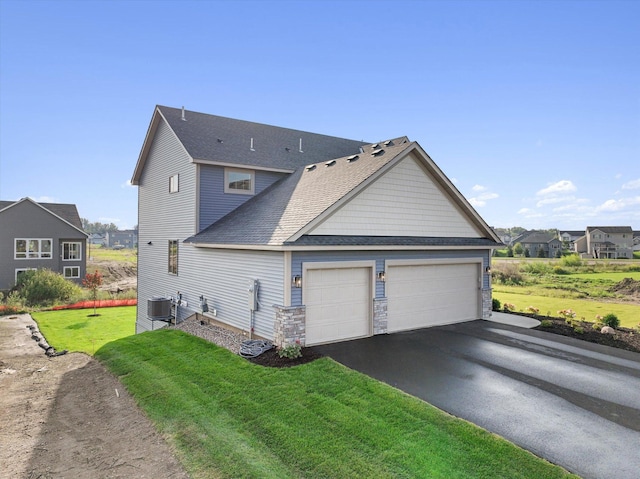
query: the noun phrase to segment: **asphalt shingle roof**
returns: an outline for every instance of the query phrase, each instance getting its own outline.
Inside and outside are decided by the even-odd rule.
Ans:
[[[401,236],[339,236],[317,235],[304,235],[295,241],[284,243],[288,245],[303,246],[446,246],[457,247],[466,246],[477,247],[496,246],[497,243],[493,240],[488,238],[444,237],[423,237]]]
[[[184,241],[188,243],[266,245],[282,245],[306,226],[387,165],[401,156],[412,144],[404,137],[392,141],[387,145],[374,146],[368,145],[364,147],[364,153],[328,160],[301,168],[248,201],[212,225]],[[374,155],[374,150],[382,150]]]
[[[182,121],[182,110],[164,106],[157,106],[160,112],[193,159],[249,166],[255,169],[263,168],[267,169],[294,170],[301,166],[322,161],[326,159],[337,158],[357,153],[360,146],[365,146],[367,142],[346,139],[302,131],[212,115],[186,110]],[[302,139],[302,152],[299,152]],[[251,148],[253,138],[253,152]]]

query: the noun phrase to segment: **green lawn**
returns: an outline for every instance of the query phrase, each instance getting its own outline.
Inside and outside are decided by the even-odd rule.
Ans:
[[[506,302],[514,304],[516,311],[525,311],[530,306],[540,309],[538,314],[559,317],[557,311],[565,309],[571,309],[576,312],[576,318],[580,319],[584,317],[587,321],[596,322],[596,315],[604,316],[613,312],[621,322],[621,326],[631,328],[638,326],[640,322],[640,306],[628,304],[589,300],[536,295],[526,293],[527,288],[519,287],[513,287],[498,285],[493,292],[493,297],[499,300],[502,305]]]
[[[112,261],[130,265],[135,265],[137,262],[137,249],[127,248],[119,250],[114,250],[109,248],[105,248],[95,245],[91,245],[88,254],[89,258],[88,265],[90,265],[92,261]]]
[[[136,307],[131,305],[126,307],[98,308],[96,312],[99,316],[92,317],[93,309],[64,310],[60,311],[46,311],[31,313],[37,324],[51,346],[58,350],[66,349],[73,352],[82,352],[92,355],[105,344],[118,339],[135,334]]]
[[[626,278],[631,278],[637,281],[640,281],[640,272],[618,272],[615,271],[611,272],[585,273],[572,273],[569,277],[590,280],[598,280],[609,281],[613,284],[621,281]]]
[[[391,478],[554,478],[575,477],[496,436],[444,413],[421,401],[326,358],[294,368],[278,369],[256,366],[223,348],[176,330],[159,330],[121,339],[104,345],[96,354],[122,381],[176,451],[192,478]]]

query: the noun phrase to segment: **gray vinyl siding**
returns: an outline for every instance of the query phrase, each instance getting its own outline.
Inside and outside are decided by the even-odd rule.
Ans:
[[[199,231],[209,226],[224,216],[286,175],[281,173],[262,171],[255,171],[255,178],[254,195],[234,194],[224,193],[224,167],[212,165],[200,165],[200,190],[199,195],[200,202]]]
[[[248,303],[248,291],[251,279],[259,280],[259,308],[254,314],[254,331],[259,336],[272,339],[274,330],[274,304],[283,305],[284,254],[280,252],[223,250],[200,248],[189,245],[182,245],[182,252],[179,267],[183,273],[179,275],[179,290],[187,304],[187,308],[180,308],[179,320],[201,311],[199,299],[201,295],[206,298],[211,317],[219,321],[248,332],[250,328],[251,314]],[[218,312],[214,318],[212,314],[214,309]]]
[[[403,259],[459,259],[464,258],[473,259],[482,258],[483,270],[489,265],[490,254],[488,250],[445,250],[441,251],[361,251],[293,252],[292,257],[291,276],[302,275],[302,264],[306,262],[356,261],[361,260],[376,260],[376,272],[385,270],[385,261]],[[302,305],[302,288],[291,288],[291,305]],[[376,298],[385,297],[385,283],[376,280]],[[482,289],[490,288],[488,275],[483,274]]]
[[[26,201],[5,209],[0,215],[0,290],[7,290],[15,286],[15,269],[40,269],[45,268],[62,274],[64,266],[78,266],[80,270],[80,278],[71,280],[79,284],[86,273],[86,236],[77,229],[33,203]],[[51,258],[27,259],[14,259],[15,238],[38,239],[52,239]],[[80,260],[74,261],[62,261],[62,245],[63,241],[77,242],[81,243],[82,255]]]
[[[160,121],[138,186],[138,236],[139,240],[138,257],[138,291],[137,332],[151,329],[151,322],[147,320],[147,299],[155,296],[174,295],[179,289],[180,263],[183,246],[181,241],[195,233],[196,211],[196,167],[165,123]],[[168,240],[179,240],[178,276],[173,275],[168,272]],[[179,192],[169,194],[169,177],[179,174]]]

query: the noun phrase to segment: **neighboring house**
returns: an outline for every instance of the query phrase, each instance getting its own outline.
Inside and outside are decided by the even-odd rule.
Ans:
[[[584,235],[584,231],[574,230],[564,230],[559,232],[559,238],[566,247],[566,250],[571,251],[575,251],[575,242]]]
[[[86,264],[85,249],[88,235],[82,230],[82,224],[76,206],[71,204],[38,203],[28,197],[17,201],[0,201],[0,290],[9,290],[15,285],[18,275],[27,270],[45,268],[61,273],[64,277],[80,284],[86,273]]]
[[[128,248],[133,248],[137,247],[138,239],[137,230],[117,230],[115,231],[110,231],[106,232],[105,236],[106,246],[112,248],[116,246]]]
[[[490,259],[492,250],[503,244],[418,143],[403,137],[372,144],[160,106],[156,107],[131,182],[138,186],[139,236],[137,333],[164,325],[155,319],[173,316],[178,322],[198,313],[238,329],[272,340],[278,345],[298,341],[305,346],[490,317],[491,309]],[[163,297],[174,298],[168,315]]]
[[[586,230],[585,235],[575,242],[575,251],[580,254],[586,257],[605,259],[633,259],[633,229],[629,226],[589,226]]]
[[[106,246],[106,242],[105,235],[100,233],[91,233],[93,234],[89,234],[88,240],[89,244],[94,245]]]
[[[513,243],[520,243],[524,249],[528,250],[530,257],[537,257],[541,254],[539,252],[541,249],[544,253],[544,257],[551,258],[557,257],[561,254],[562,248],[562,242],[555,234],[548,232],[532,231],[528,231],[515,238]]]

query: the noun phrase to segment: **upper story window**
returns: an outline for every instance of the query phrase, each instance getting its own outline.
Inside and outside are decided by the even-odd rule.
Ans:
[[[70,260],[81,260],[81,242],[63,242],[63,260],[69,261]]]
[[[246,194],[250,195],[254,194],[255,172],[251,170],[225,168],[225,185],[224,192],[227,193]]]
[[[52,239],[23,239],[15,239],[14,254],[14,259],[41,259],[45,258],[48,259],[52,257]]]
[[[168,245],[168,273],[176,275],[178,274],[178,240],[169,240]]]
[[[175,175],[170,176],[169,183],[169,191],[170,193],[174,193],[179,191],[179,174],[175,174]]]

